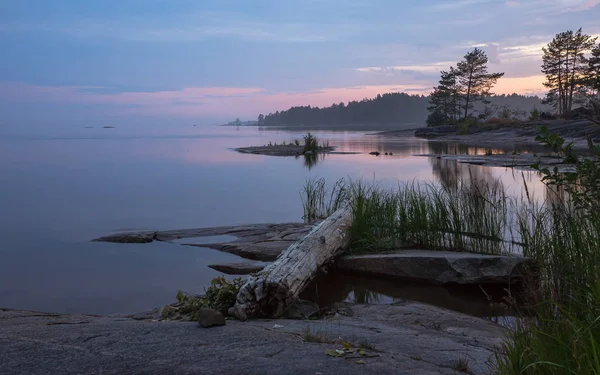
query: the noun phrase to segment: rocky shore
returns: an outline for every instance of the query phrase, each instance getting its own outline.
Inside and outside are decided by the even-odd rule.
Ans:
[[[203,330],[194,322],[159,321],[148,316],[126,317],[107,317],[84,315],[67,315],[0,309],[0,360],[2,373],[55,374],[142,374],[224,374],[453,374],[462,372],[476,374],[490,374],[490,364],[501,345],[501,327],[492,321],[473,317],[415,302],[399,301],[391,305],[363,305],[347,304],[339,306],[340,313],[321,320],[255,320],[244,322],[230,320],[223,326]]]
[[[300,300],[282,319],[224,320],[215,310],[206,310],[214,315],[199,313],[199,322],[177,321],[165,317],[163,309],[125,316],[103,316],[46,313],[0,309],[0,361],[6,373],[75,374],[79,373],[218,374],[226,373],[245,374],[452,374],[458,373],[488,374],[495,357],[501,353],[502,327],[493,321],[418,302],[396,299],[392,304],[367,304],[335,303],[323,312],[313,303]],[[509,284],[523,276],[530,261],[525,258],[414,250],[403,250],[388,254],[341,257],[335,267],[347,272],[362,274],[369,278],[399,282],[416,279],[434,284]],[[127,244],[166,241],[186,246],[207,247],[233,253],[254,260],[243,265],[212,265],[216,269],[238,273],[257,272],[281,253],[312,230],[314,226],[301,223],[283,223],[162,231],[118,233],[93,240]],[[221,242],[215,239],[219,236],[229,236]]]
[[[456,126],[442,126],[421,128],[409,133],[409,135],[441,142],[451,142],[476,147],[496,147],[506,149],[511,149],[517,147],[524,147],[541,149],[539,142],[534,139],[538,133],[538,128],[543,125],[547,126],[551,133],[558,133],[568,141],[574,142],[574,147],[580,149],[588,149],[587,135],[596,142],[600,142],[600,126],[588,120],[548,120],[544,121],[527,122],[511,125],[498,125],[472,126],[466,132]],[[392,137],[407,137],[407,130],[381,132],[376,134]]]

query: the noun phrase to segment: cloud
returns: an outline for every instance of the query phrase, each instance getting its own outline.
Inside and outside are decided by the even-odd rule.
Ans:
[[[404,71],[426,73],[438,73],[442,70],[447,70],[451,66],[455,64],[455,62],[449,62],[447,61],[445,62],[427,63],[419,65],[407,65],[385,66],[376,66],[356,68],[355,70],[359,72],[368,73],[382,73],[396,71]]]
[[[599,5],[600,5],[600,0],[587,0],[576,8],[575,7],[575,11],[582,11],[591,9]]]
[[[441,2],[428,7],[429,10],[438,11],[444,11],[456,9],[481,4],[493,2],[498,0],[453,0],[451,1]]]
[[[219,38],[237,39],[242,41],[305,43],[332,41],[354,36],[362,31],[363,27],[355,23],[345,22],[321,22],[317,23],[303,22],[264,21],[232,12],[199,12],[175,17],[167,19],[137,18],[113,20],[109,19],[73,19],[66,21],[45,21],[40,23],[4,22],[0,25],[0,31],[9,32],[35,32],[54,33],[79,38],[110,38],[124,41],[147,42],[191,42]]]
[[[529,13],[542,14],[560,14],[574,12],[579,12],[592,9],[600,4],[600,0],[527,0],[529,1],[521,0],[509,0],[504,3],[507,8],[520,9]]]

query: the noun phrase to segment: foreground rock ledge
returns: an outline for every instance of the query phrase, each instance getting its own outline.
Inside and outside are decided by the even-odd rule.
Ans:
[[[532,259],[519,256],[503,256],[485,255],[460,252],[417,250],[404,250],[393,253],[351,256],[343,256],[337,259],[335,267],[338,271],[358,275],[382,277],[387,279],[408,280],[426,284],[442,285],[447,284],[514,284],[522,282],[524,278],[532,275],[536,268],[536,262]],[[261,271],[269,263],[259,262],[213,264],[208,267],[230,275],[243,275]]]
[[[339,316],[317,321],[279,320],[228,321],[226,326],[203,329],[195,322],[180,322],[138,321],[128,318],[53,314],[0,309],[0,359],[4,373],[74,374],[85,373],[206,374],[362,374],[454,374],[453,364],[460,359],[467,359],[472,374],[490,374],[488,361],[493,360],[494,352],[501,343],[501,327],[492,322],[420,303],[400,302],[393,305],[344,305],[352,316]],[[354,343],[364,341],[376,346],[370,353],[376,357],[363,357],[365,364],[356,364],[357,358],[336,358],[325,355],[325,350],[341,348],[339,337]],[[322,342],[306,342],[302,339],[307,331],[320,338]]]

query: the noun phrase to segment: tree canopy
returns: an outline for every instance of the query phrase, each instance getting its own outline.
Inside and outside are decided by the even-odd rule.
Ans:
[[[542,64],[542,71],[546,76],[546,81],[544,84],[549,90],[546,96],[545,102],[553,106],[559,115],[567,115],[573,108],[574,99],[580,88],[585,87],[585,77],[589,66],[585,53],[589,51],[593,48],[596,38],[592,38],[590,35],[584,34],[581,28],[574,32],[570,30],[556,34],[552,41],[548,45],[542,49],[543,53]]]
[[[488,103],[488,98],[491,94],[490,90],[505,73],[489,73],[487,68],[488,58],[483,50],[476,48],[474,50],[466,54],[456,67],[452,67],[447,71],[442,71],[440,80],[430,97],[429,115],[427,121],[428,126],[434,126],[448,124],[455,124],[471,116],[476,102]]]

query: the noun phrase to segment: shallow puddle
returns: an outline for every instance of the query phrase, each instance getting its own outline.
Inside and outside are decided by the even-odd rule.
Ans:
[[[504,287],[495,286],[463,285],[455,285],[441,286],[421,284],[407,281],[402,281],[337,273],[330,273],[329,275],[320,277],[308,286],[303,293],[302,298],[317,302],[321,306],[328,306],[337,302],[345,302],[371,304],[388,304],[405,300],[420,302],[433,305],[473,316],[489,318],[498,323],[504,325],[510,324],[514,312],[504,303],[504,299],[508,294]]]

